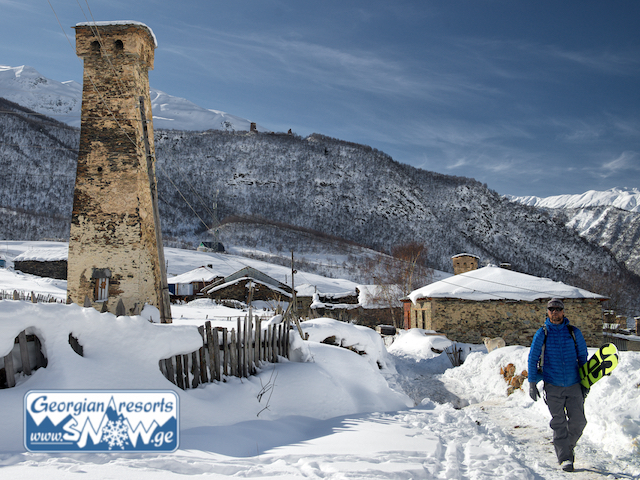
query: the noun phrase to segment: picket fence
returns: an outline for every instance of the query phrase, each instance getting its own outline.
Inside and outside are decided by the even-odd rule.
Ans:
[[[206,321],[204,326],[197,327],[203,341],[202,347],[193,352],[160,360],[159,367],[167,379],[182,389],[195,388],[200,384],[221,381],[227,376],[246,377],[256,374],[257,370],[266,363],[277,363],[280,357],[289,358],[289,337],[291,330],[291,322],[288,318],[282,323],[262,328],[263,319],[251,316],[237,319],[237,329],[230,329],[219,327],[212,327],[210,321]],[[2,358],[3,364],[0,368],[0,388],[10,388],[16,385],[15,377],[18,372],[29,376],[35,368],[46,367],[48,362],[42,351],[42,346],[38,337],[22,331],[14,340],[15,348]],[[51,296],[25,292],[0,290],[0,300],[6,299],[28,301],[35,303],[65,303],[64,300]],[[74,336],[70,334],[69,339],[70,346],[78,355],[83,356],[83,349]],[[301,337],[303,331],[297,323]]]
[[[32,291],[33,292],[20,291],[16,290],[10,291],[4,290],[0,290],[0,300],[6,300],[4,299],[12,300],[29,301],[33,303],[67,303],[66,300],[50,295],[40,294],[36,294]]]
[[[167,379],[182,389],[196,388],[200,384],[221,381],[226,376],[247,377],[255,374],[264,363],[277,363],[279,357],[289,358],[289,348],[290,322],[287,318],[283,323],[262,328],[262,319],[246,317],[237,319],[237,328],[231,330],[221,327],[212,327],[210,320],[198,328],[204,344],[194,352],[160,360],[159,365],[161,371]]]

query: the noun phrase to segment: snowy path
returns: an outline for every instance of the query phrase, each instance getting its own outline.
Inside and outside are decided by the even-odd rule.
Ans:
[[[533,411],[514,417],[514,408],[501,399],[488,401],[458,409],[449,404],[439,405],[429,401],[418,407],[402,412],[365,414],[319,420],[306,417],[288,417],[272,421],[255,420],[226,427],[204,427],[182,431],[181,449],[173,454],[159,455],[124,455],[94,454],[72,455],[0,454],[0,472],[3,478],[22,479],[31,478],[35,471],[24,467],[37,466],[37,474],[52,480],[67,478],[70,473],[86,473],[90,479],[114,478],[171,479],[202,475],[208,478],[246,477],[255,478],[312,478],[335,479],[353,478],[384,479],[563,479],[570,475],[560,471],[555,462],[547,420]],[[583,438],[577,450],[577,471],[569,477],[577,480],[610,478],[623,479],[639,478],[629,473],[629,459],[616,461],[597,451]],[[422,388],[434,388],[432,378]],[[640,462],[635,458],[635,471],[640,470]]]
[[[305,417],[290,417],[276,421],[258,421],[227,427],[212,427],[183,432],[182,446],[199,445],[200,449],[183,448],[173,454],[161,455],[122,455],[115,458],[109,454],[57,455],[21,454],[0,456],[2,477],[16,479],[31,478],[28,465],[37,465],[38,476],[45,476],[50,480],[67,478],[69,473],[87,473],[89,478],[126,478],[132,474],[141,479],[170,479],[196,475],[212,478],[244,477],[257,478],[316,478],[333,479],[356,478],[381,479],[565,479],[639,478],[624,472],[626,464],[613,461],[605,455],[595,455],[593,464],[578,462],[576,472],[570,475],[560,471],[554,460],[549,432],[544,420],[532,423],[526,417],[524,422],[514,424],[515,419],[505,414],[505,407],[498,402],[486,402],[457,410],[449,405],[438,405],[428,402],[420,407],[403,412],[350,416],[321,421]],[[271,431],[273,444],[264,449],[252,439],[262,437],[265,430]],[[576,455],[582,459],[594,451],[586,444],[581,444]],[[313,434],[292,443],[292,431],[298,436],[305,430]],[[209,451],[201,450],[204,444]],[[318,432],[327,433],[316,437]]]

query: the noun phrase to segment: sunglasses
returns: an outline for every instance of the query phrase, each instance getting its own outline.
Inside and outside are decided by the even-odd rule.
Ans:
[[[548,309],[550,312],[563,311],[563,308],[557,307],[549,307]]]

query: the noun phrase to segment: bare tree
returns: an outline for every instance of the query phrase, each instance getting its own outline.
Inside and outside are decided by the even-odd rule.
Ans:
[[[391,321],[394,326],[400,327],[402,323],[402,304],[399,300],[414,290],[432,282],[433,270],[427,266],[427,249],[424,244],[416,242],[406,243],[393,248],[390,256],[381,256],[376,259],[370,259],[364,268],[376,286],[375,292],[372,292],[374,302],[389,308]]]

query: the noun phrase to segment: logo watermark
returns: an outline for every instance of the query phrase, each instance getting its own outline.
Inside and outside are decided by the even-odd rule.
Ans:
[[[26,450],[34,452],[81,451],[120,452],[172,452],[178,449],[179,417],[179,396],[173,391],[98,391],[94,390],[80,391],[47,390],[43,391],[29,391],[24,398],[24,442]]]

